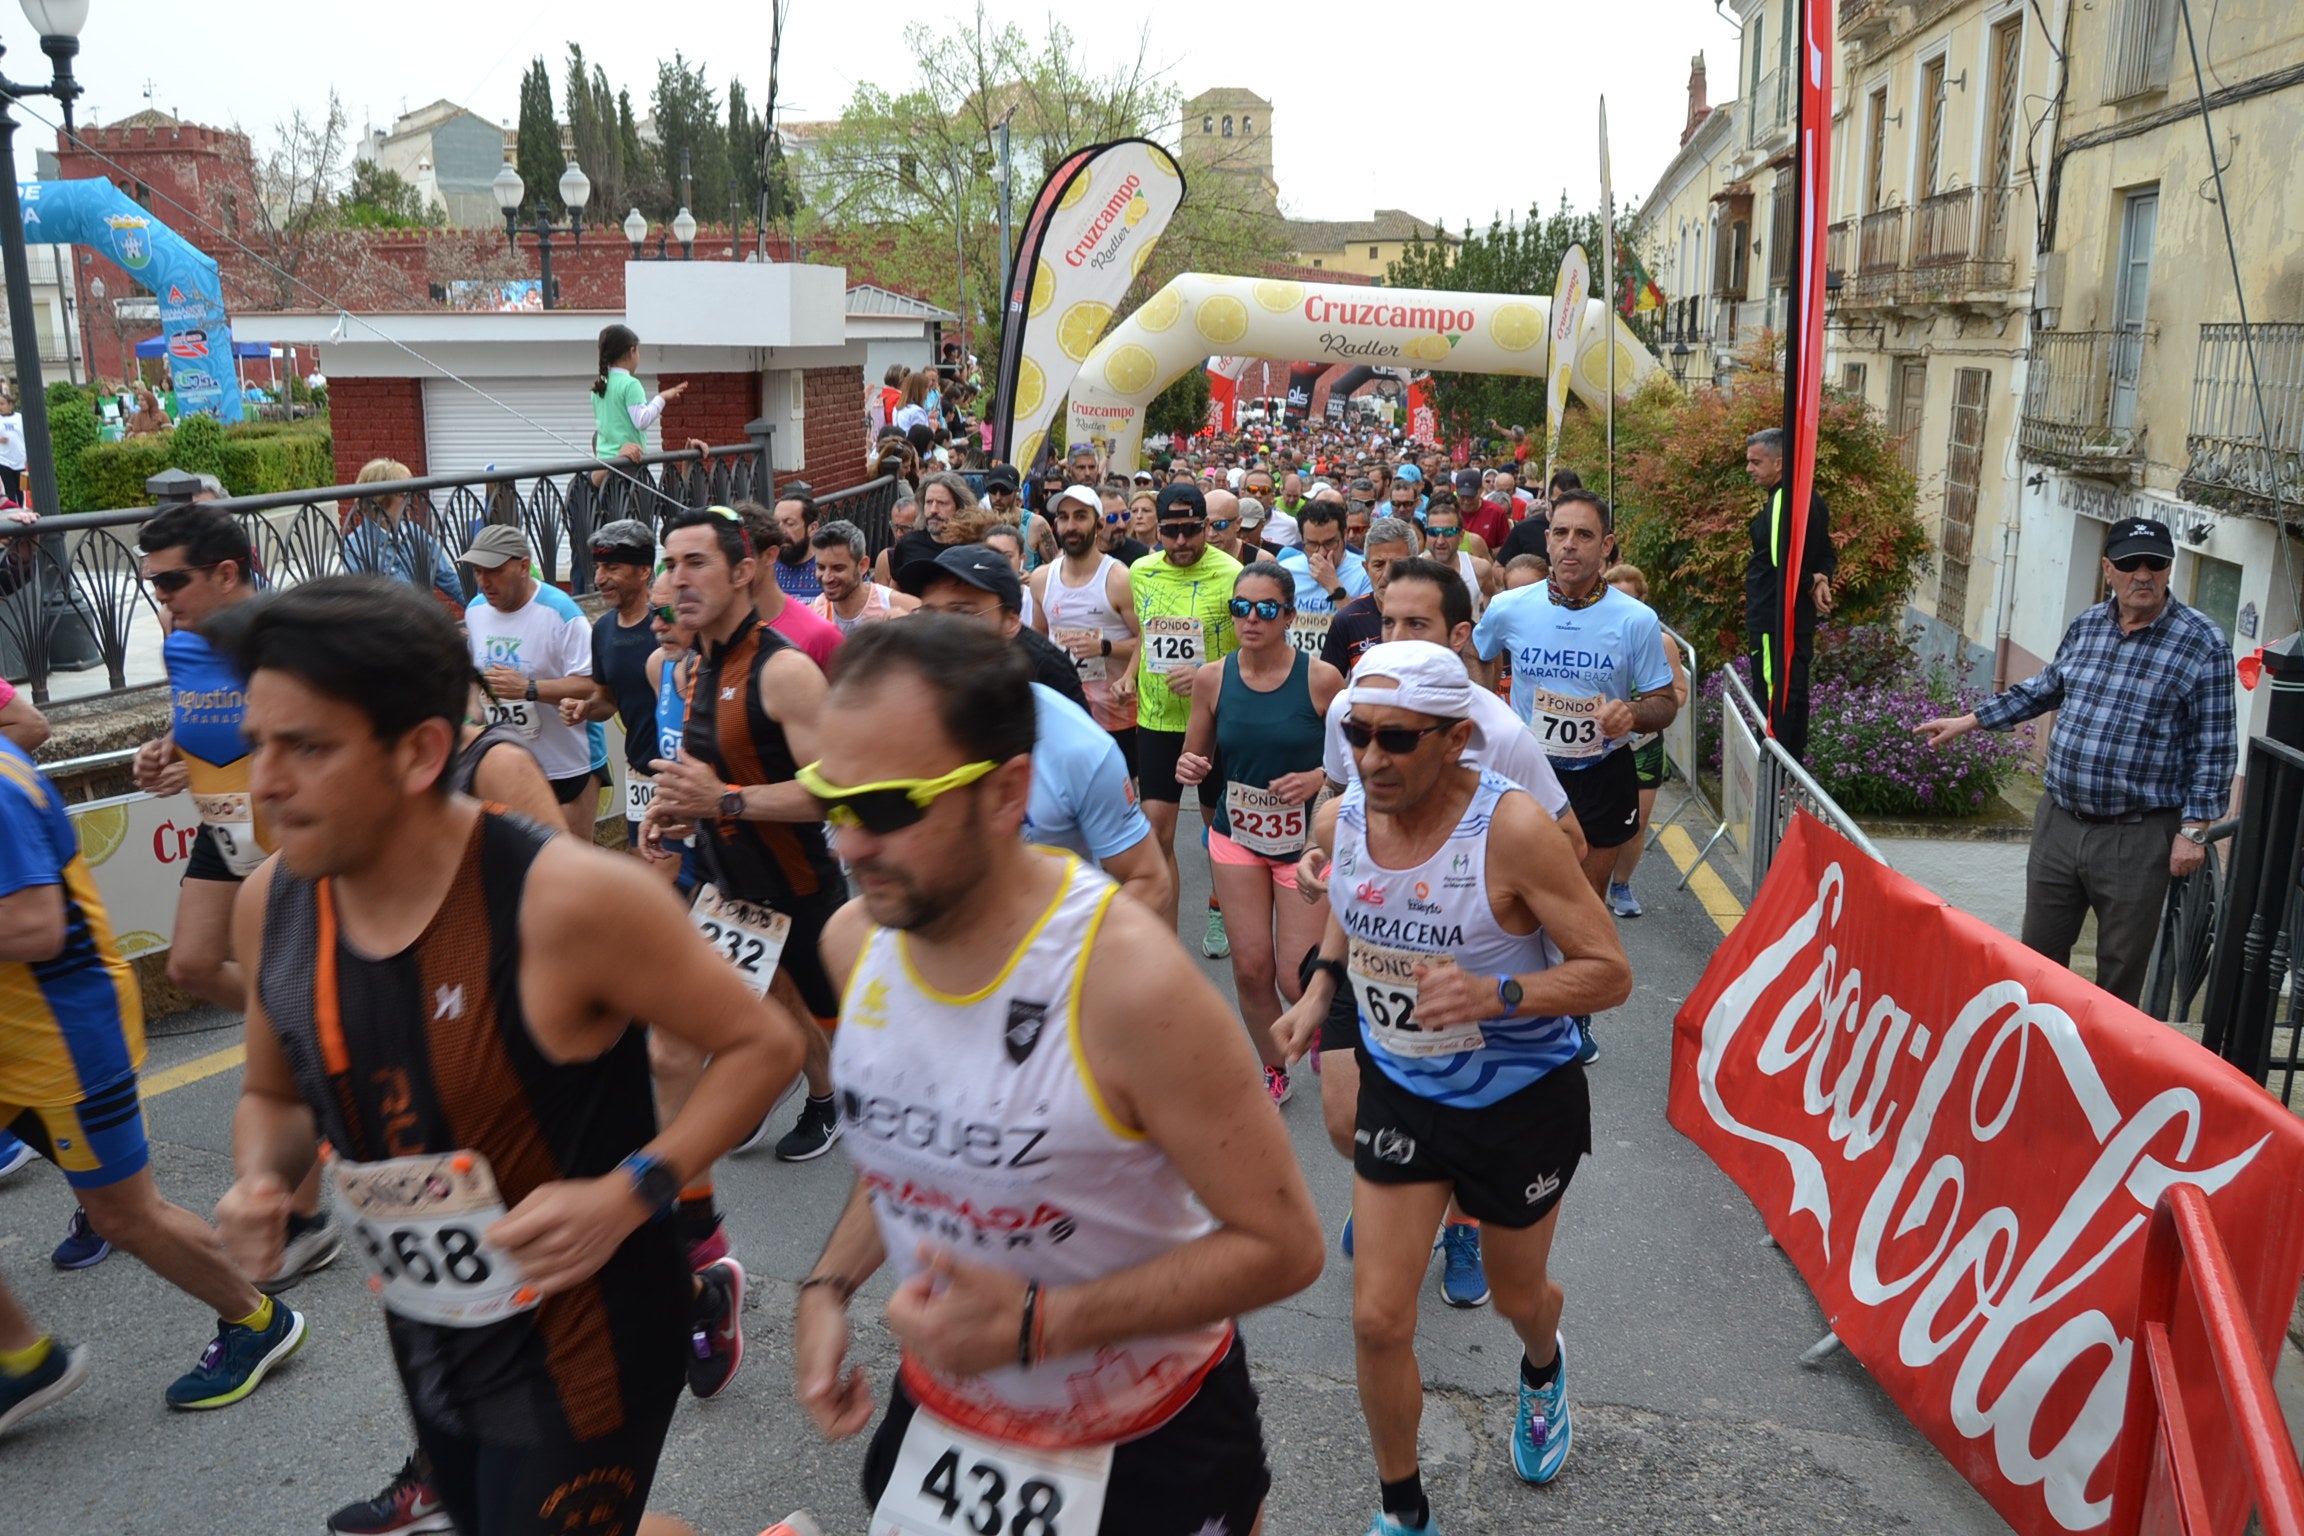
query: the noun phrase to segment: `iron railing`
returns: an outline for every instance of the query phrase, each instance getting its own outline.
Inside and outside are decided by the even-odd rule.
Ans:
[[[1789,119],[1787,108],[1787,74],[1782,68],[1768,70],[1758,82],[1753,94],[1751,115],[1748,121],[1748,144],[1755,146],[1768,142],[1778,130],[1787,126]]]
[[[1725,838],[1745,857],[1750,891],[1757,892],[1797,811],[1803,809],[1885,867],[1892,867],[1871,839],[1766,728],[1765,716],[1732,666],[1723,666],[1721,825],[1697,856],[1699,863]]]
[[[2210,959],[2201,1043],[2268,1088],[2279,1075],[2278,1097],[2289,1103],[2304,1056],[2298,1041],[2304,1033],[2304,998],[2291,983],[2300,917],[2304,911],[2304,752],[2267,736],[2250,739],[2245,773],[2246,801],[2231,848]]]
[[[2132,425],[2114,425],[2115,372],[2124,367],[2132,380],[2150,332],[2129,330],[2035,331],[2031,338],[2024,402],[2019,424],[2019,444],[2025,452],[2074,462],[2120,464],[2132,460],[2139,450],[2139,434]]]
[[[1905,260],[1907,209],[1901,205],[1864,214],[1858,222],[1856,275],[1848,298],[1878,303],[1893,300],[1898,294]]]
[[[2140,1006],[2151,1017],[2168,1022],[2188,1022],[2207,978],[2218,928],[2222,901],[2219,886],[2228,843],[2241,824],[2237,818],[2213,824],[2206,832],[2206,857],[2202,868],[2191,875],[2172,877],[2165,897],[2160,925],[2149,965]]]
[[[2253,503],[2266,510],[2304,506],[2304,323],[2288,322],[2242,327],[2235,323],[2202,324],[2194,379],[2183,490],[2216,504]],[[2263,413],[2259,418],[2255,375],[2261,375]],[[2255,356],[2253,375],[2249,365],[2248,343],[2252,339]]]
[[[1920,298],[1941,298],[2005,289],[2013,280],[2013,263],[2008,256],[2009,190],[2004,187],[1968,187],[1924,198],[1914,206],[1909,295]]]

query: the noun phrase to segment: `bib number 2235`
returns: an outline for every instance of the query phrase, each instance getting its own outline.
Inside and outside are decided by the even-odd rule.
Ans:
[[[962,1431],[922,1409],[908,1429],[890,1481],[872,1516],[871,1536],[1093,1536],[1099,1525],[1110,1473],[1112,1447],[1044,1450],[991,1441]]]

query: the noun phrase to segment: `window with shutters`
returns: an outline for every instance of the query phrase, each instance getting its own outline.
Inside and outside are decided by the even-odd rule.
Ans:
[[[1917,475],[1919,446],[1918,435],[1924,413],[1927,370],[1925,358],[1904,357],[1897,359],[1892,377],[1888,415],[1890,427],[1899,436],[1899,455],[1907,469]]]
[[[2097,0],[2110,9],[2103,101],[2112,102],[2167,87],[2170,79],[2176,15],[2176,0]]]
[[[1869,99],[1864,195],[1864,212],[1878,212],[1884,205],[1885,144],[1888,118],[1887,91],[1885,87],[1872,92]]]
[[[1983,472],[1985,431],[1990,389],[1989,369],[1963,368],[1956,370],[1946,467],[1946,480],[1940,548],[1943,557],[1939,575],[1937,618],[1959,630],[1965,630],[1968,582],[1972,559],[1977,508]]]
[[[1865,394],[1867,378],[1867,366],[1862,363],[1848,363],[1844,365],[1842,388],[1844,393],[1861,400]]]
[[[1916,196],[1923,199],[1938,192],[1942,164],[1944,101],[1946,90],[1946,55],[1940,54],[1923,65],[1921,80],[1921,99],[1919,104],[1920,160]]]

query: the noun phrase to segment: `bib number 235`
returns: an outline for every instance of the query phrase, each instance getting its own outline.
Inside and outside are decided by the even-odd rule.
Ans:
[[[921,1409],[908,1430],[891,1479],[873,1514],[872,1536],[1093,1536],[1100,1525],[1113,1448],[1041,1450],[986,1440],[959,1430]]]

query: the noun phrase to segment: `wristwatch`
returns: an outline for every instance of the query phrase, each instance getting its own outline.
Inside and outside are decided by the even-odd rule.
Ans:
[[[723,820],[736,820],[742,818],[745,803],[742,791],[738,786],[725,785],[719,800],[718,815]]]
[[[1110,637],[1101,637],[1101,655],[1108,658],[1112,653],[1112,643]]]
[[[1329,592],[1329,597],[1334,604],[1341,605],[1350,601],[1350,594],[1347,588],[1340,584]]]
[[[1496,978],[1498,999],[1508,1013],[1516,1013],[1523,1000],[1523,989],[1516,979],[1509,975],[1501,975]]]
[[[526,700],[530,702],[537,702],[539,697],[536,681],[532,679],[526,682],[524,694]]]
[[[2205,825],[2180,827],[2177,835],[2182,838],[2200,846],[2206,846],[2208,829]]]
[[[651,1212],[651,1220],[662,1220],[673,1212],[681,1193],[682,1181],[674,1169],[663,1159],[643,1151],[634,1151],[617,1166],[631,1182],[634,1193]]]

